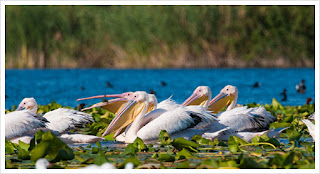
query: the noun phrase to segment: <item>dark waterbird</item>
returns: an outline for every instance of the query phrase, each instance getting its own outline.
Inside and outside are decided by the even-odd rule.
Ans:
[[[106,84],[107,87],[109,88],[113,88],[113,84],[112,86],[111,82],[107,81]]]
[[[156,92],[152,89],[150,89],[149,92],[151,94],[156,94]]]
[[[306,101],[306,104],[309,105],[311,101],[312,101],[314,100],[310,97],[308,97]]]
[[[260,87],[260,83],[259,82],[255,82],[253,86],[253,88],[259,88]]]
[[[286,101],[287,100],[287,96],[286,91],[288,90],[284,89],[283,88],[283,92],[279,94],[283,96],[282,100],[280,101]]]
[[[299,93],[303,93],[301,94],[305,93],[306,88],[305,84],[305,80],[303,78],[300,83],[296,85],[296,91]]]

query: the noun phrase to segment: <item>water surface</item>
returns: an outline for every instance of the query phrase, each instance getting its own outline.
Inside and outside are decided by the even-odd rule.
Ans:
[[[6,92],[5,108],[8,109],[13,105],[18,105],[23,98],[28,97],[34,97],[39,105],[45,105],[54,100],[61,105],[74,107],[83,102],[89,105],[102,101],[98,99],[77,102],[76,99],[95,95],[118,93],[141,90],[146,91],[154,90],[159,101],[161,101],[173,95],[173,99],[181,104],[185,99],[189,97],[195,88],[200,85],[206,85],[210,87],[214,97],[227,84],[238,86],[239,94],[238,103],[243,104],[256,102],[262,104],[270,103],[274,97],[284,105],[303,105],[308,97],[314,99],[315,93],[315,72],[313,68],[303,68],[297,69],[293,68],[291,69],[145,69],[139,70],[91,69],[63,69],[17,70],[6,70],[5,88]],[[295,85],[299,83],[301,79],[305,79],[307,89],[305,94],[300,94],[295,91]],[[281,101],[282,97],[280,93],[287,88],[287,101]],[[253,88],[254,82],[259,82],[261,87]]]

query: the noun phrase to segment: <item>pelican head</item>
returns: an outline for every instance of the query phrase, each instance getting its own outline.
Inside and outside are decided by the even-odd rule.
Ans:
[[[182,106],[195,105],[201,105],[205,107],[208,107],[209,101],[211,98],[211,89],[207,86],[198,86],[194,91],[192,95],[186,100],[183,102]]]
[[[129,98],[127,102],[115,116],[114,118],[109,125],[106,130],[102,135],[102,137],[103,137],[108,134],[115,132],[127,126],[133,122],[138,115],[142,114],[144,115],[147,111],[149,103],[149,97],[147,93],[143,91],[138,91],[134,93],[133,93],[131,97]]]
[[[156,96],[153,94],[148,94],[149,100],[149,106],[147,112],[147,113],[157,108],[158,101],[157,100]]]
[[[32,111],[34,113],[38,112],[37,111],[37,105],[38,107],[36,100],[33,98],[24,98],[21,102],[16,110],[18,111],[19,110],[27,109]]]
[[[209,104],[209,108],[208,110],[212,111],[215,113],[216,113],[224,107],[231,104],[233,101],[234,105],[235,104],[234,99],[235,101],[238,96],[238,91],[237,87],[231,85],[227,85],[221,90],[219,94],[212,99]]]

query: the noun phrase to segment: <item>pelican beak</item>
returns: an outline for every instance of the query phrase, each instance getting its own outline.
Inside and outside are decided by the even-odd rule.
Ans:
[[[220,93],[212,99],[209,104],[208,110],[213,111],[213,113],[218,113],[218,111],[219,111],[226,106],[230,104],[234,100],[234,96],[232,95],[227,94],[223,93]]]
[[[100,107],[109,111],[113,113],[116,113],[121,107],[122,106],[126,103],[128,99],[126,98],[118,98],[116,99],[109,100],[106,102],[101,102],[93,105],[89,107],[85,108],[80,111],[82,111],[98,107]]]
[[[195,105],[204,105],[204,103],[208,100],[208,96],[204,95],[202,95],[202,96],[196,93],[194,93],[186,100],[185,100],[183,104],[182,105],[182,106]]]
[[[129,100],[125,105],[116,115],[109,125],[106,130],[102,135],[102,137],[103,137],[108,134],[113,133],[127,126],[133,122],[137,115],[139,115],[145,107],[145,103],[143,102],[138,102],[133,100]]]
[[[26,108],[20,106],[15,110],[17,111],[25,109]]]
[[[154,105],[149,103],[148,109],[147,112],[148,113],[153,110],[154,110]]]
[[[123,133],[125,131],[126,127],[123,128],[118,130],[117,130],[114,135],[113,138],[116,139],[116,137]]]
[[[89,97],[76,99],[78,100],[76,101],[85,100],[99,98],[104,98],[109,97],[120,98],[124,97],[123,94],[112,94],[108,95],[101,95]]]

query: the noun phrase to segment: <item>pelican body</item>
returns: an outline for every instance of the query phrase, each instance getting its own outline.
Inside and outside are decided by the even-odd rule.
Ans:
[[[148,118],[148,114],[152,114],[158,111],[157,109],[150,112],[145,116],[149,103],[148,93],[141,91],[139,91],[134,93],[127,103],[115,117],[111,122],[106,130],[102,136],[106,135],[113,131],[120,129],[132,123],[131,127],[126,131],[125,142],[127,143],[131,143],[138,137],[145,141],[151,141],[158,138],[158,134],[159,134],[161,130],[165,130],[171,135],[178,134],[188,129],[193,128],[198,128],[205,124],[216,121],[215,118],[202,107],[196,106],[192,106],[191,108],[183,107],[179,107],[169,111],[164,112],[153,120],[149,122],[145,125],[142,125],[144,116]],[[189,136],[185,134],[184,136]]]
[[[30,143],[30,141],[37,130],[41,129],[45,131],[50,131],[59,137],[63,141],[66,143],[91,143],[102,140],[103,138],[91,135],[75,134],[69,134],[65,132],[83,125],[93,122],[92,116],[86,113],[73,110],[69,109],[61,108],[48,112],[42,116],[36,115],[38,106],[34,98],[26,98],[21,101],[16,111],[6,114],[6,138],[15,143],[22,141],[26,143]]]

